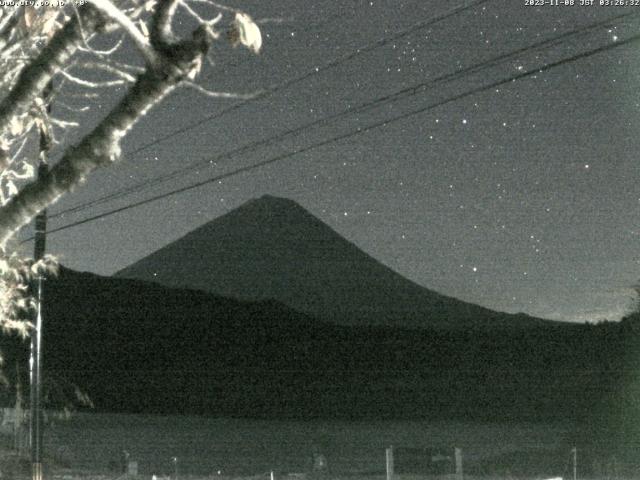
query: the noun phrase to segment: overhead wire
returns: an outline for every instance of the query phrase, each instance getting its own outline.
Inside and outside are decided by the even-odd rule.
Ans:
[[[450,73],[445,74],[430,80],[413,85],[364,103],[356,107],[350,107],[338,113],[317,119],[295,128],[282,132],[278,135],[255,141],[227,152],[221,153],[212,158],[196,162],[146,181],[134,184],[96,199],[70,207],[50,215],[50,218],[55,218],[69,213],[73,213],[136,193],[148,190],[157,185],[220,161],[255,149],[259,147],[275,143],[289,136],[294,135],[316,126],[337,120],[345,116],[363,112],[371,108],[415,94],[419,90],[424,91],[445,82],[454,82],[459,76],[475,74],[496,66],[501,63],[523,54],[557,45],[572,37],[585,35],[595,29],[624,18],[638,16],[640,13],[634,12],[619,15],[584,26],[535,43],[475,64],[467,67],[462,67]]]
[[[272,157],[266,160],[232,170],[208,179],[200,181],[136,202],[71,223],[48,231],[51,234],[104,218],[115,214],[147,204],[212,183],[273,164],[303,153],[365,133],[414,116],[444,105],[506,84],[515,82],[591,56],[640,41],[640,34],[589,50],[531,69],[526,70],[499,80],[460,93],[419,108],[373,123],[365,127],[359,127],[354,130]],[[24,243],[33,239],[32,237],[20,243]]]
[[[227,114],[237,110],[250,103],[259,100],[279,91],[301,82],[311,77],[352,59],[357,56],[388,44],[422,29],[435,24],[492,0],[476,0],[466,4],[460,5],[444,13],[414,23],[408,27],[400,30],[389,36],[383,37],[372,43],[367,44],[330,61],[321,66],[308,70],[302,74],[266,89],[257,95],[237,103],[219,112],[209,115],[140,146],[133,150],[125,153],[129,155],[134,155],[160,143],[214,120],[218,119]],[[108,195],[104,199],[113,198],[129,190],[130,186]],[[76,210],[75,206],[69,209],[52,215],[52,218]]]
[[[253,97],[243,100],[229,107],[191,123],[164,136],[146,143],[127,153],[130,155],[134,155],[151,147],[210,121],[218,119],[251,103],[262,99],[272,94],[296,84],[363,54],[386,45],[422,29],[435,24],[492,0],[475,0],[456,7],[448,11],[425,20],[418,21],[407,27],[396,32],[390,36],[383,37],[374,42],[359,47],[318,67],[313,68],[295,77],[265,89]]]

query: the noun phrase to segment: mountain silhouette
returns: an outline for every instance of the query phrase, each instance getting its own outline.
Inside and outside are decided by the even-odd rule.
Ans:
[[[348,325],[379,325],[410,328],[441,328],[528,327],[549,322],[522,315],[500,313],[437,293],[408,280],[370,256],[292,200],[266,195],[250,201],[220,217],[211,221],[135,263],[116,273],[116,277],[153,281],[169,287],[197,289],[247,301],[275,299],[299,311],[333,323]]]
[[[76,387],[89,395],[98,411],[280,418],[368,418],[553,419],[582,418],[624,378],[609,372],[637,371],[640,336],[613,324],[602,328],[571,324],[496,331],[424,329],[417,330],[392,327],[334,325],[300,313],[276,301],[244,302],[197,290],[167,288],[154,282],[106,277],[61,268],[60,275],[46,279],[43,312],[43,351],[46,404],[51,408],[60,408],[77,397]],[[27,385],[29,342],[19,338],[2,336],[0,343],[8,377],[17,372],[16,361]],[[0,388],[0,399],[11,405],[10,392]]]

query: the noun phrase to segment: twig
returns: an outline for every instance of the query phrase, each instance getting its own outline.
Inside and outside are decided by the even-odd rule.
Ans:
[[[209,97],[216,98],[222,98],[235,99],[248,100],[254,98],[262,93],[262,91],[258,91],[253,93],[246,94],[227,92],[221,92],[213,91],[206,89],[200,85],[196,83],[189,81],[184,81],[181,85],[195,90]]]
[[[107,88],[122,85],[128,82],[122,79],[118,80],[99,82],[94,82],[85,80],[75,76],[63,70],[62,69],[59,73],[71,82],[83,87],[95,89],[100,88]]]
[[[134,24],[133,21],[109,0],[89,0],[89,2],[121,26],[132,39],[145,60],[150,65],[155,67],[158,63],[158,57],[147,39]]]

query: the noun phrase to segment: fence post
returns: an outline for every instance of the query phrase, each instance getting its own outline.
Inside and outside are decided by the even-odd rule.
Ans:
[[[463,464],[462,449],[457,447],[455,447],[455,468],[456,480],[463,480]]]
[[[573,447],[572,449],[573,459],[573,480],[577,480],[577,447]]]
[[[174,466],[174,480],[178,480],[179,476],[178,459],[177,457],[172,457],[172,462]]]
[[[393,446],[391,446],[386,449],[386,480],[393,480],[394,474],[394,465]]]

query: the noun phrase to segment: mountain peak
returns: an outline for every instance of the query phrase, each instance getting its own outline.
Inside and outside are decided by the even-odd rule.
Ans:
[[[275,299],[297,310],[331,322],[354,325],[381,325],[418,328],[428,327],[457,328],[473,328],[487,324],[531,324],[537,321],[499,313],[442,295],[411,282],[362,251],[293,200],[264,194],[211,221],[116,274],[121,277],[155,281],[170,287],[198,289],[244,300],[258,300]]]
[[[308,211],[295,201],[291,199],[266,194],[250,200],[244,203],[234,210],[228,213],[238,213],[250,210],[257,210],[261,212],[287,212],[291,214],[296,213],[310,215]]]
[[[259,205],[260,206],[267,206],[290,207],[294,206],[300,208],[302,208],[298,203],[291,199],[284,197],[280,197],[268,194],[265,194],[259,197],[254,198],[242,204],[240,208],[242,207]]]
[[[293,200],[285,197],[281,197],[268,194],[265,194],[255,199],[249,201],[251,202],[255,202],[271,204],[284,205],[290,205],[288,206],[294,205],[301,208],[299,204]]]

